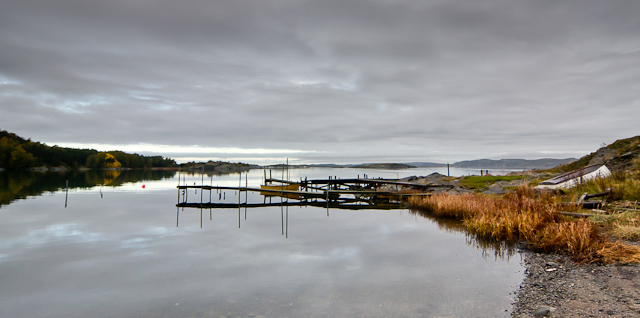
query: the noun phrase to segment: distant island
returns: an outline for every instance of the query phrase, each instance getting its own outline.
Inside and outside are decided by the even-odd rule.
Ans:
[[[182,169],[187,170],[208,172],[216,174],[222,174],[242,172],[247,171],[251,169],[261,168],[261,166],[251,164],[241,163],[234,163],[219,161],[211,161],[211,160],[205,163],[201,162],[198,163],[194,162],[185,163],[180,165]]]
[[[366,164],[351,166],[354,168],[376,169],[383,169],[398,170],[403,169],[416,168],[416,166],[408,165],[409,164],[389,163],[379,163],[377,164]]]
[[[548,169],[573,162],[577,159],[572,158],[560,159],[545,158],[532,160],[526,159],[502,159],[498,160],[486,159],[471,160],[456,162],[449,165],[450,167],[463,168],[494,169],[508,169],[512,170],[521,169]],[[382,169],[403,169],[433,167],[447,167],[447,164],[430,162],[410,162],[406,163],[375,163],[353,164],[346,164],[342,165],[336,164],[317,164],[297,165],[293,167],[320,167],[343,168],[359,168]]]

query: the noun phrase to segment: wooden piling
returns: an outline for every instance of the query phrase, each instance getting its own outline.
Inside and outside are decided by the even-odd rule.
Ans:
[[[204,166],[202,167],[201,182],[201,186],[203,187],[201,191],[201,204],[203,201],[204,183]]]
[[[69,188],[68,184],[68,180],[66,180],[66,187],[65,202],[65,208],[67,207],[68,199],[68,188]]]

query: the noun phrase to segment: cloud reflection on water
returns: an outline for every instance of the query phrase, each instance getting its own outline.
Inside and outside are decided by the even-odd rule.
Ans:
[[[289,237],[281,235],[281,208],[249,209],[246,221],[241,210],[241,227],[238,229],[238,209],[214,210],[210,221],[207,215],[200,229],[200,210],[186,209],[180,212],[180,227],[176,227],[176,188],[153,192],[115,191],[101,198],[97,193],[81,189],[72,197],[68,208],[64,208],[64,195],[60,192],[26,201],[17,201],[1,209],[3,221],[0,227],[0,259],[3,265],[0,269],[0,316],[57,316],[90,315],[94,317],[133,316],[141,317],[162,316],[181,317],[261,314],[267,316],[354,316],[368,314],[372,316],[467,316],[481,308],[491,316],[505,316],[504,309],[510,308],[511,293],[522,277],[522,266],[504,259],[483,257],[483,253],[470,246],[464,234],[436,222],[405,211],[354,211],[332,210],[328,218],[325,208],[289,208]],[[146,181],[150,187],[163,180]]]

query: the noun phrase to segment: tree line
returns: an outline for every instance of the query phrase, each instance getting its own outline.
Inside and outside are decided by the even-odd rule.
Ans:
[[[13,133],[8,132],[4,130],[0,130],[0,168],[9,169],[22,169],[45,166],[48,167],[57,167],[78,168],[82,167],[91,168],[137,168],[170,167],[176,166],[175,160],[168,158],[164,158],[161,156],[145,156],[137,154],[131,154],[119,151],[100,152],[94,149],[80,149],[51,146],[38,142],[34,142],[29,139],[25,139]]]

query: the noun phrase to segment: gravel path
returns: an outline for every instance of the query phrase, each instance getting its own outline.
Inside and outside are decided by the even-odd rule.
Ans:
[[[618,265],[576,264],[569,258],[557,255],[540,254],[533,252],[525,251],[526,277],[519,290],[514,304],[513,317],[640,317],[640,266],[630,265]]]

